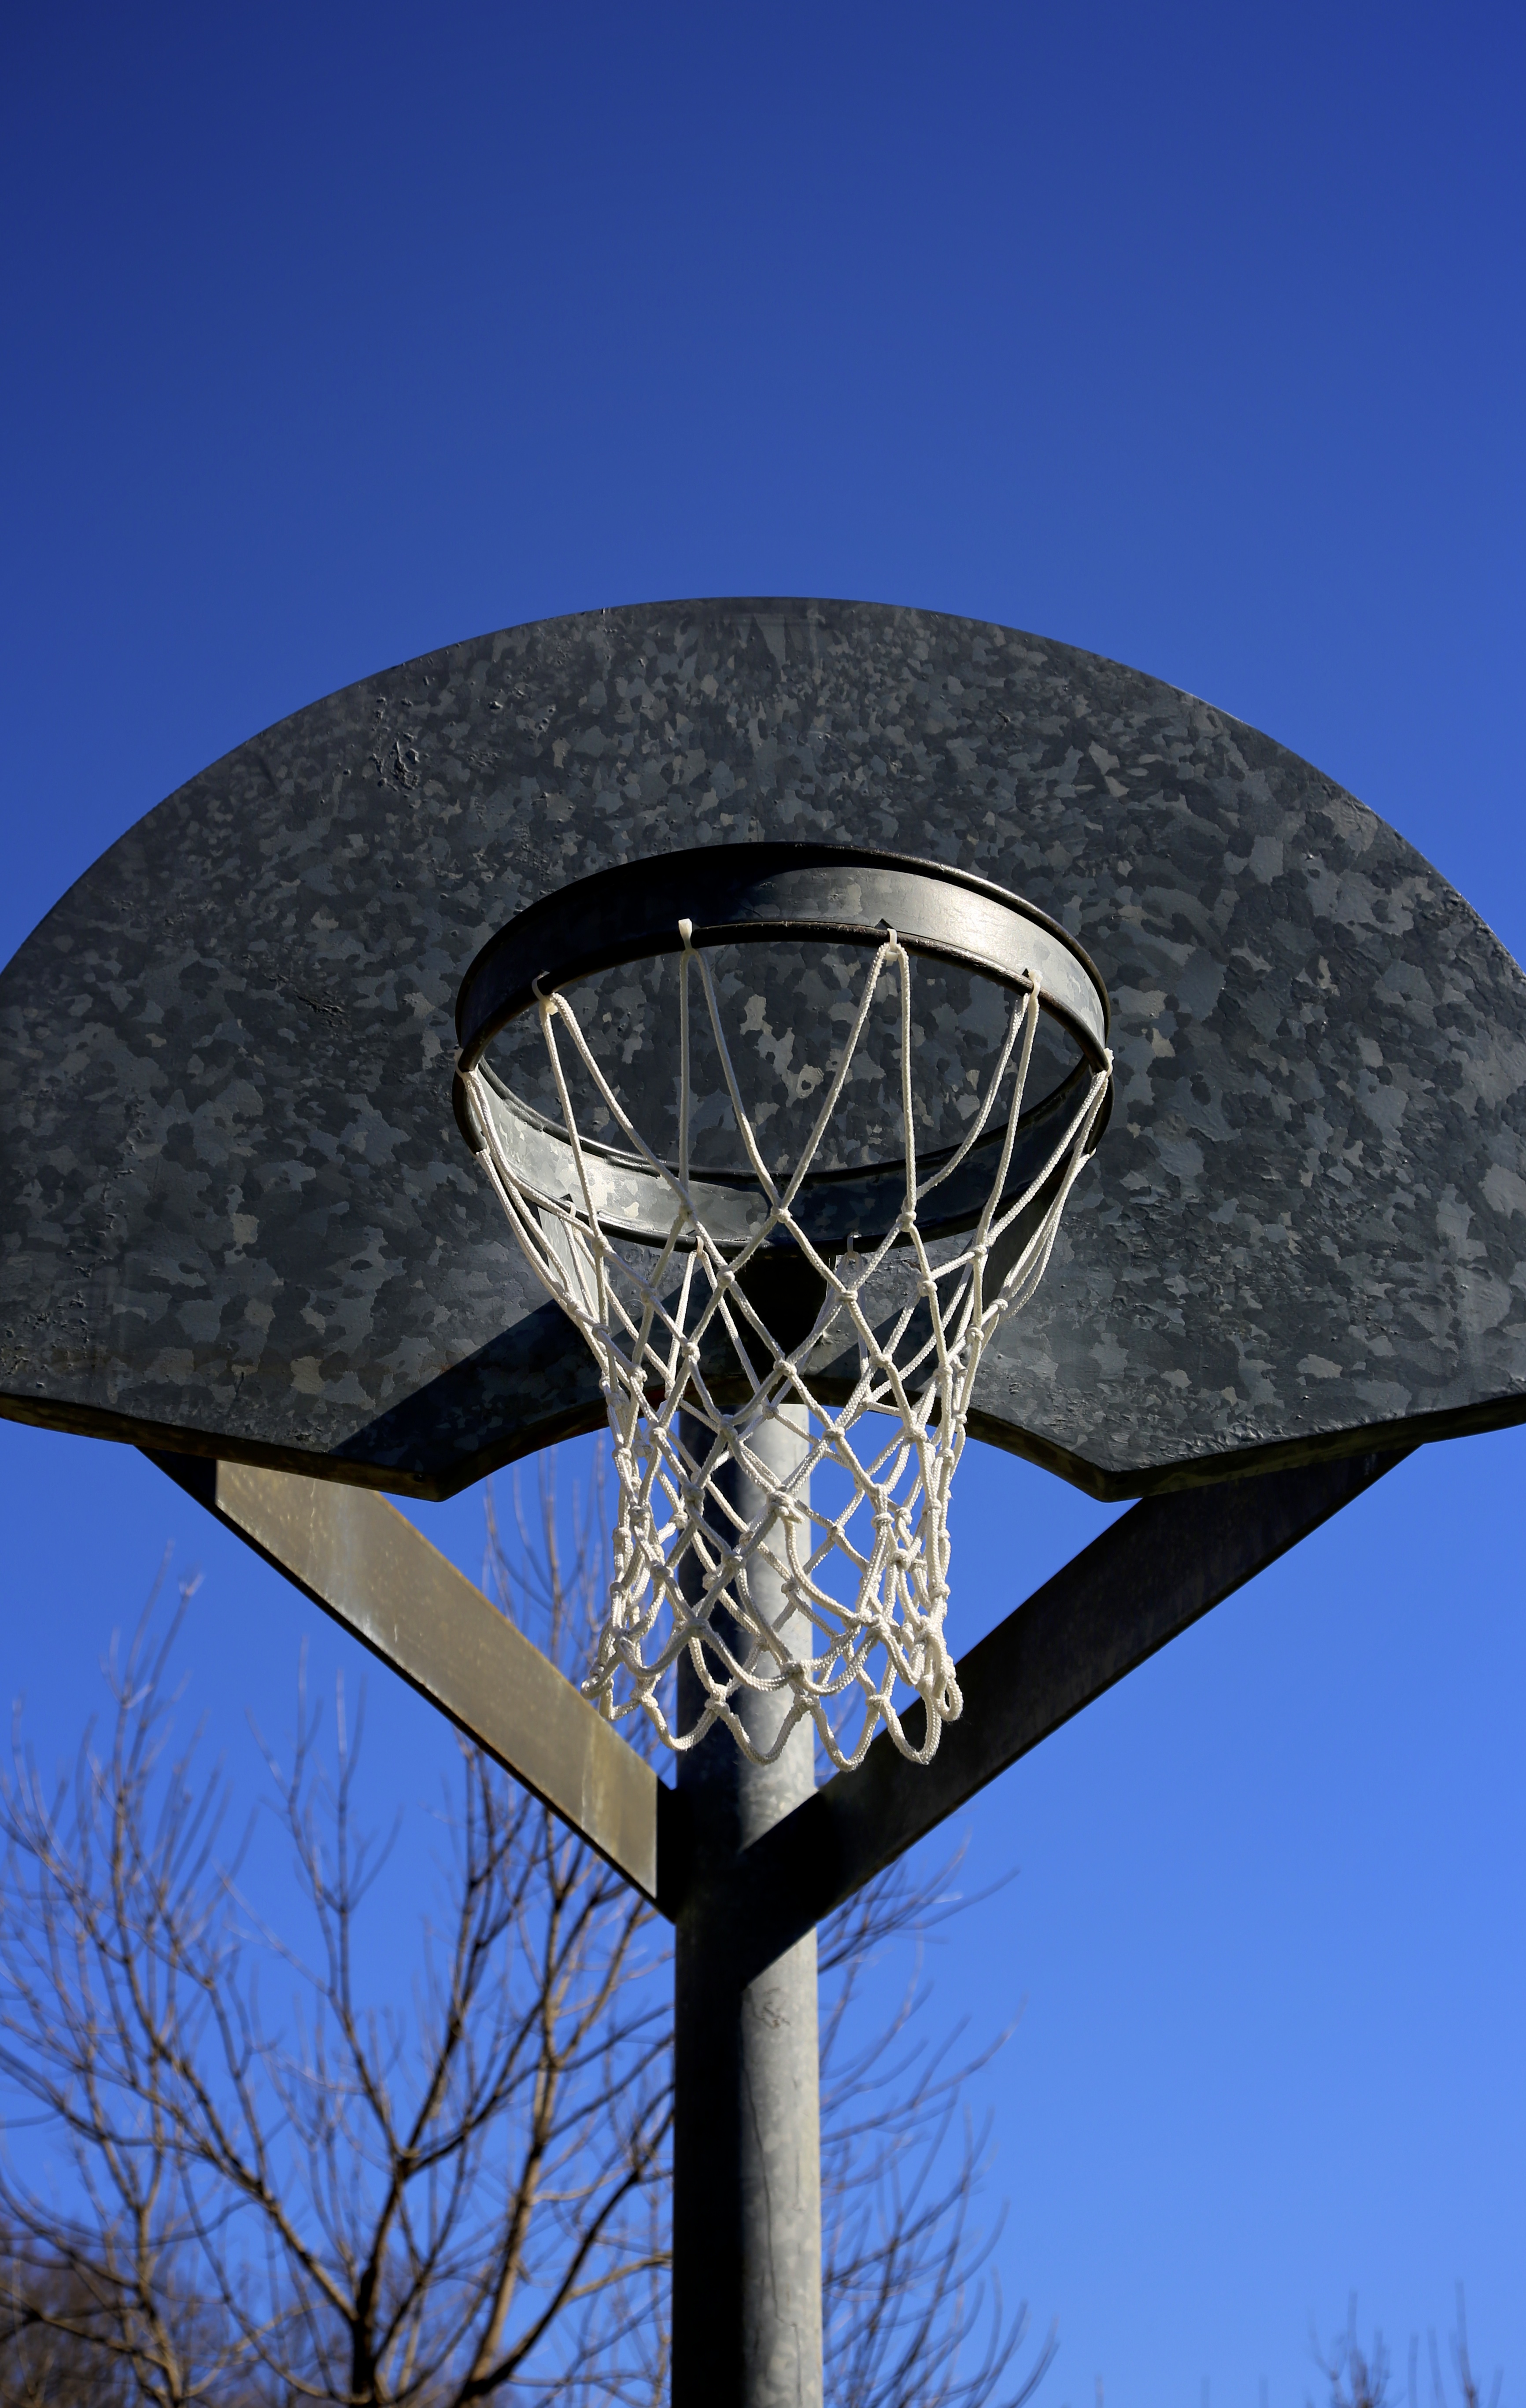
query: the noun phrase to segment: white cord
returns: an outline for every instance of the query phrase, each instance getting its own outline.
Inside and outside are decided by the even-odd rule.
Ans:
[[[911,959],[893,930],[875,953],[855,1019],[806,1144],[784,1185],[770,1172],[742,1100],[709,965],[680,922],[680,1160],[675,1173],[637,1133],[602,1071],[565,996],[538,994],[537,1009],[576,1175],[572,1197],[556,1205],[528,1192],[498,1140],[479,1069],[468,1072],[493,1182],[529,1264],[592,1347],[607,1407],[619,1494],[607,1616],[584,1691],[610,1720],[643,1711],[669,1749],[689,1749],[720,1721],[753,1762],[772,1762],[807,1715],[834,1765],[857,1765],[882,1724],[903,1755],[925,1764],[963,1703],[944,1633],[950,1556],[949,1503],[982,1353],[1006,1314],[1026,1303],[1041,1280],[1110,1080],[1111,1062],[1095,1073],[1043,1167],[1016,1197],[1003,1198],[1041,1008],[1034,984],[1019,994],[974,1122],[956,1155],[922,1186],[924,1196],[957,1168],[988,1123],[1015,1052],[1018,1058],[995,1180],[973,1230],[950,1259],[932,1262],[915,1221],[919,1197],[911,1101]],[[871,1251],[823,1258],[795,1215],[794,1203],[835,1115],[883,977],[899,981],[904,1190],[901,1211]],[[690,1194],[690,966],[697,971],[740,1136],[768,1211],[745,1246],[727,1258],[712,1239]],[[569,1040],[614,1123],[672,1197],[672,1226],[660,1247],[624,1246],[599,1224],[557,1035]],[[792,1240],[824,1286],[815,1326],[790,1350],[777,1343],[741,1285],[749,1263],[783,1235]],[[829,1411],[811,1392],[803,1365],[833,1339],[838,1352],[857,1340],[858,1376],[846,1404]],[[910,1247],[917,1273],[914,1299],[876,1329],[867,1291],[896,1244]],[[788,1694],[788,1707],[766,1753],[750,1739],[736,1702],[744,1690]],[[659,1694],[685,1652],[704,1698],[698,1719],[680,1735]],[[784,1415],[812,1434],[786,1478],[772,1473],[757,1450],[760,1432]],[[1055,1191],[996,1289],[986,1293],[991,1252],[1053,1178]],[[722,1472],[733,1464],[761,1501],[745,1521],[722,1496]],[[833,1467],[850,1500],[835,1514],[813,1498],[812,1475]],[[851,1441],[869,1415],[889,1417],[890,1436],[864,1461]],[[741,1374],[750,1393],[733,1412],[712,1394],[718,1346],[730,1386]],[[914,1743],[895,1700],[899,1686],[924,1700],[923,1737]],[[771,1619],[753,1597],[758,1569],[782,1602]],[[832,1563],[847,1567],[848,1602],[826,1585]]]

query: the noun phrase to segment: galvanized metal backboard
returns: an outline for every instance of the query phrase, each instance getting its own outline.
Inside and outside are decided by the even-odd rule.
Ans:
[[[1103,1147],[1074,1196],[1044,1287],[986,1358],[974,1426],[1109,1497],[1331,1451],[1493,1426],[1526,1416],[1526,981],[1472,909],[1383,820],[1269,738],[1154,679],[1027,634],[918,611],[837,602],[720,601],[622,609],[495,633],[367,680],[251,740],[150,812],[63,898],[0,978],[0,1412],[35,1421],[436,1496],[601,1414],[582,1340],[535,1287],[450,1114],[455,985],[482,941],[523,905],[600,865],[689,846],[809,836],[943,859],[1020,893],[1082,939],[1111,990],[1119,1097]]]

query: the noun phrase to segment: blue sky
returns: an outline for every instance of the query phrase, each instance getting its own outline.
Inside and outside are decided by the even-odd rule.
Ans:
[[[845,594],[986,615],[1115,655],[1210,697],[1311,757],[1401,827],[1526,955],[1522,792],[1522,19],[1507,8],[826,6],[747,9],[478,7],[36,12],[10,29],[4,82],[6,551],[1,956],[110,839],[188,774],[276,717],[376,667],[485,627],[614,601],[725,592]],[[1477,2356],[1526,2384],[1521,1481],[1520,1433],[1426,1453],[1020,1767],[969,1817],[974,1869],[1020,1878],[936,1960],[949,2013],[1021,2025],[993,2076],[1007,2283],[1062,2329],[1050,2401],[1132,2403],[1294,2408],[1314,2386],[1306,2323],[1337,2323],[1353,2286],[1403,2356],[1410,2329],[1447,2326],[1463,2276]],[[47,1751],[70,1744],[112,1627],[131,1618],[168,1538],[207,1569],[187,1644],[195,1694],[238,1763],[246,1703],[279,1720],[306,1630],[319,1677],[350,1659],[339,1638],[129,1453],[0,1426],[7,1530],[0,1672]],[[991,1623],[1099,1525],[1099,1510],[1040,1475],[972,1451],[957,1533],[962,1639]],[[398,1796],[427,1794],[441,1756],[422,1707],[374,1673],[372,1716]],[[471,1499],[423,1517],[469,1565],[481,1551]]]

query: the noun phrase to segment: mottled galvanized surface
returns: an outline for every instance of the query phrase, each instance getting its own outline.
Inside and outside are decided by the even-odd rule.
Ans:
[[[494,928],[552,885],[612,861],[698,843],[811,835],[945,858],[1021,892],[1081,937],[1111,989],[1120,1097],[1103,1148],[1075,1194],[1044,1288],[986,1359],[976,1426],[1106,1494],[1232,1468],[1246,1450],[1278,1455],[1519,1419],[1526,1404],[1526,982],[1472,910],[1374,813],[1265,736],[1141,674],[1021,633],[910,610],[836,603],[735,602],[618,609],[493,634],[364,681],[241,746],[144,818],[63,900],[0,980],[0,1410],[25,1417],[439,1493],[598,1413],[582,1342],[533,1286],[449,1112],[453,998],[461,972]]]

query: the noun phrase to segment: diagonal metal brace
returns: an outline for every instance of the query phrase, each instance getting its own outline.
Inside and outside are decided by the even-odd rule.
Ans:
[[[748,1981],[878,1872],[886,1868],[1018,1758],[1366,1489],[1412,1450],[1347,1457],[1153,1497],[1133,1507],[960,1659],[963,1716],[946,1727],[929,1766],[910,1764],[882,1733],[856,1771],[842,1771],[737,1857],[717,1907],[729,1923],[740,1977]],[[670,1913],[685,1881],[677,1826],[661,1867],[664,1910]],[[914,1744],[921,1730],[919,1700],[903,1719]]]
[[[653,1770],[521,1632],[389,1502],[374,1491],[233,1463],[154,1451],[150,1459],[480,1744],[651,1900],[656,1900],[659,1820],[674,1802]]]
[[[749,1980],[1014,1762],[1402,1461],[1409,1450],[1364,1455],[1158,1496],[1132,1508],[961,1659],[966,1707],[928,1768],[909,1764],[882,1735],[857,1771],[842,1772],[736,1858],[711,1908],[730,1926],[740,1978]],[[680,1912],[692,1879],[684,1804],[513,1626],[377,1492],[234,1464],[156,1452],[150,1458],[506,1767],[671,1919]],[[919,1703],[904,1718],[914,1739]]]

